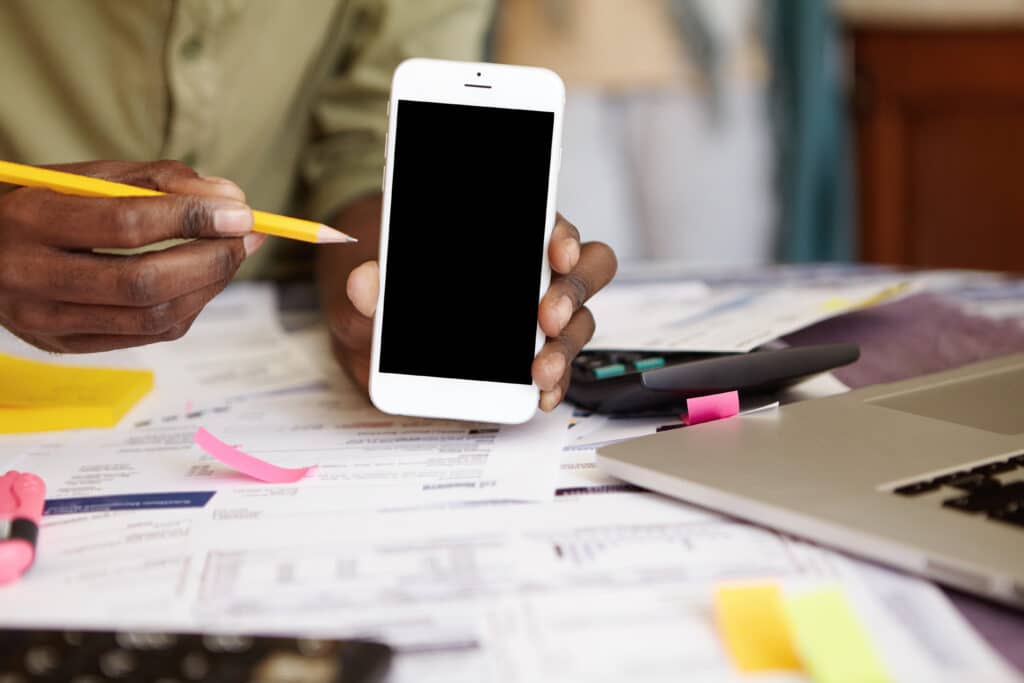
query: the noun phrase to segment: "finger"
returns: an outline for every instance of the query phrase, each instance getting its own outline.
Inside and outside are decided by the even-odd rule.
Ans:
[[[48,343],[57,353],[94,353],[142,346],[179,339],[187,333],[198,314],[188,319],[159,335],[72,335],[50,339]]]
[[[575,314],[560,335],[549,339],[535,358],[532,367],[532,377],[540,390],[547,392],[555,390],[563,380],[567,382],[570,372],[571,362],[593,335],[595,328],[594,317],[585,306]]]
[[[347,352],[364,353],[368,356],[373,332],[373,315],[376,305],[376,300],[379,289],[379,270],[375,261],[369,261],[355,268],[350,274],[346,285],[347,300],[341,300],[342,304],[329,314],[328,325],[333,337]]]
[[[368,261],[358,266],[352,270],[347,280],[346,291],[348,297],[356,310],[366,317],[373,317],[379,295],[379,267],[376,261]]]
[[[548,337],[557,337],[576,311],[594,294],[610,282],[617,270],[617,262],[613,251],[605,244],[598,242],[588,242],[583,245],[579,262],[569,274],[555,276],[540,305],[538,318],[542,329]]]
[[[559,214],[554,228],[549,246],[549,259],[552,268],[556,273],[566,274],[572,271],[579,261],[581,254],[580,234],[576,227]]]
[[[138,186],[163,192],[227,198],[242,202],[246,201],[245,193],[236,183],[224,178],[199,175],[195,170],[180,162],[171,160],[144,163],[119,161],[104,161],[51,165],[46,168],[84,175]]]
[[[11,304],[4,317],[11,326],[24,333],[39,337],[82,335],[117,335],[160,336],[197,315],[209,301],[223,290],[230,280],[224,280],[173,300],[149,307],[94,306],[79,304],[48,301],[23,300]]]
[[[336,337],[332,335],[331,342],[332,353],[338,363],[349,377],[359,386],[365,389],[369,385],[370,363],[370,352],[368,347],[363,350],[347,347]]]
[[[147,307],[167,302],[210,285],[230,279],[245,258],[245,246],[242,239],[200,240],[161,251],[134,256],[117,256],[71,253],[43,250],[7,264],[0,272],[0,291],[19,293],[28,298],[47,299],[80,304]]]
[[[69,249],[118,248],[126,249],[137,248],[172,238],[231,237],[252,233],[253,215],[248,206],[233,199],[176,194],[154,197],[87,198],[67,195],[40,189],[26,189],[14,193],[7,201],[6,218],[23,227],[23,231],[44,244]]]

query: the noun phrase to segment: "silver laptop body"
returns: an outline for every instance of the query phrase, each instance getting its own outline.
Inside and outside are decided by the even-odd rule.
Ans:
[[[779,410],[688,427],[601,448],[597,462],[604,471],[639,486],[933,578],[938,581],[1018,607],[1024,607],[1024,353],[954,370],[786,406]]]

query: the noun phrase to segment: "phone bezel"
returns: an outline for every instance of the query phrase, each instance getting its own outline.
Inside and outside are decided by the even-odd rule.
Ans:
[[[550,283],[550,268],[547,249],[555,221],[557,179],[560,162],[564,85],[555,72],[541,68],[415,58],[402,62],[394,73],[388,109],[388,129],[384,177],[379,259],[381,284],[374,323],[370,373],[370,398],[378,409],[392,414],[515,424],[527,421],[536,411],[539,393],[535,384],[525,385],[486,381],[432,377],[380,372],[380,339],[383,319],[387,312],[384,304],[389,230],[397,103],[401,100],[411,100],[552,112],[554,117],[545,228],[538,305]],[[538,324],[536,332],[535,354],[540,350],[545,338]]]

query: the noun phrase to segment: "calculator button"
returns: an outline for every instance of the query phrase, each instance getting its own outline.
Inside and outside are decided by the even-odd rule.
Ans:
[[[31,648],[25,653],[24,662],[24,668],[26,672],[34,676],[46,676],[54,672],[58,669],[60,662],[60,656],[56,648],[48,645],[40,645]]]
[[[626,371],[626,367],[622,362],[594,368],[592,371],[596,379],[605,379],[623,375]]]
[[[636,370],[643,371],[664,367],[665,365],[665,359],[662,357],[649,357],[636,360],[633,364]]]
[[[112,678],[121,678],[126,676],[134,671],[136,667],[136,661],[134,656],[129,651],[118,649],[113,650],[101,655],[99,662],[100,669],[105,676]]]
[[[202,652],[194,651],[185,655],[181,662],[181,673],[187,680],[194,681],[198,681],[205,680],[209,674],[210,670],[209,663],[206,657]]]

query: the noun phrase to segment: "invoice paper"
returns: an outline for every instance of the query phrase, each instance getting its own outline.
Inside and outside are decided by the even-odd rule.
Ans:
[[[819,321],[889,298],[904,290],[904,282],[897,280],[845,285],[773,287],[756,288],[736,287],[707,288],[679,282],[613,284],[594,297],[588,306],[600,322],[596,334],[586,348],[594,350],[630,350],[660,352],[746,352]]]
[[[712,617],[712,588],[720,581],[772,579],[786,586],[841,585],[855,603],[895,681],[1017,681],[955,613],[942,595],[930,584],[849,560],[842,555],[646,493],[574,495],[539,504],[499,503],[394,512],[330,515],[268,505],[260,517],[209,509],[49,517],[44,520],[45,543],[32,574],[4,591],[4,624],[120,626],[378,637],[399,649],[393,681],[678,681],[682,675],[700,681],[740,681],[715,633]],[[772,680],[806,681],[796,675]]]
[[[47,483],[49,499],[66,510],[135,505],[140,494],[167,494],[161,500],[181,499],[181,505],[195,504],[194,492],[215,492],[218,500],[233,500],[235,507],[245,507],[248,501],[266,498],[297,509],[321,511],[423,505],[477,499],[550,500],[557,475],[559,454],[566,437],[566,408],[539,416],[525,425],[511,426],[388,416],[365,405],[360,411],[344,408],[366,400],[321,388],[300,394],[246,401],[236,412],[206,414],[204,426],[222,440],[268,462],[287,467],[318,466],[307,478],[290,485],[269,485],[247,478],[217,461],[194,444],[195,421],[112,432],[81,440],[53,439],[23,442],[19,468],[39,474]]]

